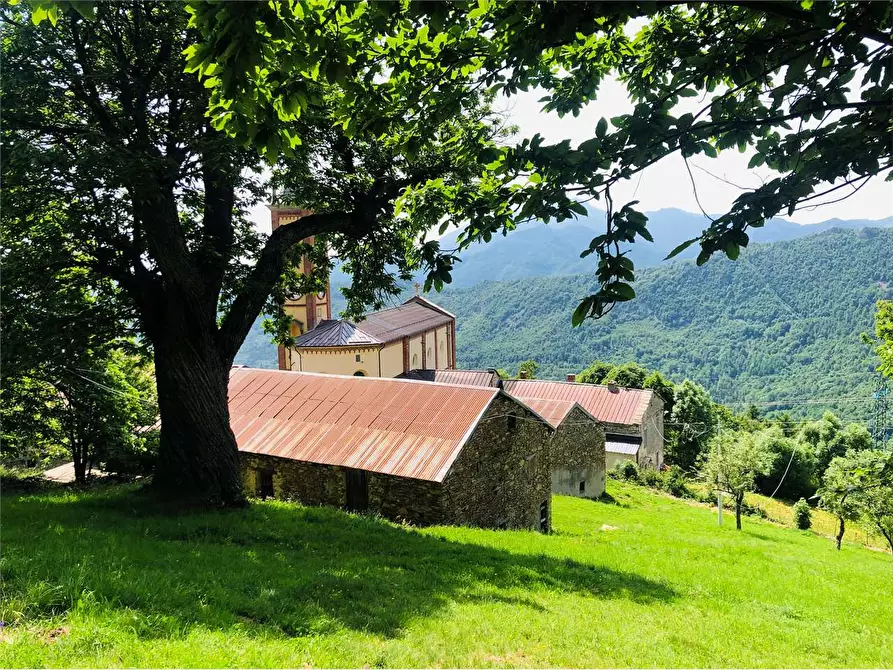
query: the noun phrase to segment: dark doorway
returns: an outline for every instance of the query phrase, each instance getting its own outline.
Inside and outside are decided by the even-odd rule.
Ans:
[[[348,511],[357,512],[365,511],[368,507],[368,488],[367,475],[365,471],[352,469],[345,470],[346,494],[346,507]]]
[[[547,501],[543,501],[540,506],[540,531],[544,533],[548,532],[548,505]]]
[[[257,493],[260,498],[270,498],[274,497],[273,474],[273,470],[268,469],[264,469],[257,472],[258,489]]]

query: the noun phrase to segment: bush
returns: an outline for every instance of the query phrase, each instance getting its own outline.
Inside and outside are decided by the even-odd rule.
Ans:
[[[672,466],[662,474],[662,487],[664,491],[676,497],[687,497],[691,494],[686,485],[682,469],[678,466]]]
[[[627,460],[617,465],[616,468],[621,475],[622,478],[629,481],[638,481],[640,473],[638,467],[635,462]]]
[[[805,499],[803,497],[793,505],[793,516],[795,525],[798,529],[805,530],[809,529],[811,526],[811,511],[809,506]]]

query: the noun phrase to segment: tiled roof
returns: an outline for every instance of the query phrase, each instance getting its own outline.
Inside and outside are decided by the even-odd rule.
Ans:
[[[597,420],[607,423],[631,425],[641,425],[646,410],[653,396],[653,391],[587,384],[538,380],[503,380],[503,387],[506,392],[526,403],[528,399],[576,401]]]
[[[441,383],[490,387],[501,387],[500,379],[495,370],[473,370],[415,369],[398,375],[399,378]]]
[[[358,325],[346,320],[324,320],[315,328],[296,339],[295,346],[308,348],[373,345],[383,344],[425,332],[453,322],[455,317],[432,303],[419,297],[414,297],[397,307],[370,313]]]
[[[487,408],[500,391],[496,388],[456,386],[386,378],[354,377],[233,367],[230,375],[229,398],[231,425],[241,451],[438,482],[442,481]]]

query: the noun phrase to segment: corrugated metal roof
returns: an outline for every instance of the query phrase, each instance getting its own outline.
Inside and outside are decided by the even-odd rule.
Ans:
[[[229,402],[232,426],[240,450],[321,464],[349,467],[368,471],[439,482],[443,479],[486,409],[500,391],[496,388],[456,386],[395,379],[327,375],[286,371],[234,368],[230,375]]]
[[[577,402],[596,419],[606,423],[633,425],[641,425],[646,409],[653,396],[653,390],[633,389],[587,384],[541,380],[503,380],[503,389],[510,394],[526,403],[528,399],[560,400]]]
[[[624,441],[618,441],[608,439],[610,440],[606,440],[605,447],[606,452],[617,453],[628,455],[634,455],[639,451],[640,443],[635,443]]]
[[[523,403],[547,421],[552,427],[557,429],[559,426],[578,403],[572,401],[550,400],[531,398],[523,399]]]
[[[455,317],[432,303],[416,296],[400,306],[368,314],[359,325],[346,320],[324,320],[315,328],[296,339],[295,346],[303,348],[350,347],[383,344],[425,332],[453,322]]]
[[[399,378],[441,383],[489,387],[499,387],[500,377],[494,370],[475,370],[415,369],[398,375]]]

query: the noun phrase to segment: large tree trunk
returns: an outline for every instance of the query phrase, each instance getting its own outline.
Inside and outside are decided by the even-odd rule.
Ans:
[[[155,488],[179,498],[189,498],[227,506],[244,504],[236,441],[229,422],[228,399],[228,384],[231,362],[221,359],[210,341],[196,342],[179,332],[181,337],[161,335],[155,342],[156,377],[161,425],[161,440],[153,484]]]
[[[839,520],[839,527],[838,532],[836,536],[836,544],[837,550],[841,550],[841,545],[845,530],[845,520],[841,517]]]

